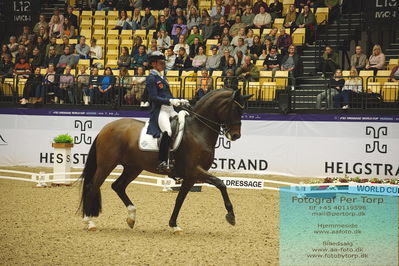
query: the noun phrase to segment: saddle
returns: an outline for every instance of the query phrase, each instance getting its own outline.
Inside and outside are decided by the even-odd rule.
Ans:
[[[189,114],[185,111],[180,111],[177,116],[170,119],[171,123],[172,135],[172,143],[170,151],[174,151],[177,150],[181,142],[183,136],[185,121],[185,116]],[[147,134],[147,129],[150,122],[147,121],[141,131],[139,139],[139,150],[144,151],[159,152],[159,146],[160,138],[155,138],[151,135]]]

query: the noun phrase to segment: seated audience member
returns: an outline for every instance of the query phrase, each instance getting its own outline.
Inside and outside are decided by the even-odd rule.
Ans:
[[[138,68],[136,67],[142,66],[146,68],[148,65],[148,57],[146,53],[145,52],[145,46],[143,45],[142,44],[139,48],[138,54],[135,54],[132,58],[131,64],[131,68],[136,69]]]
[[[189,54],[190,52],[190,46],[186,43],[185,38],[185,36],[184,35],[180,35],[179,40],[179,42],[175,45],[173,50],[176,55],[180,54],[179,53],[180,48],[184,48],[186,50],[186,54]]]
[[[219,70],[220,70],[224,71],[226,66],[228,63],[228,61],[231,56],[230,52],[229,50],[225,50],[223,56],[219,54],[221,57],[219,66]],[[234,57],[233,58],[234,60]]]
[[[138,54],[139,47],[142,45],[143,41],[141,37],[139,36],[135,36],[134,39],[133,46],[131,52],[131,57],[132,57],[136,54]]]
[[[270,51],[270,52],[266,57],[265,62],[264,60],[263,66],[265,67],[264,70],[270,70],[272,71],[272,75],[274,76],[276,71],[280,70],[281,66],[281,58],[280,54],[278,54],[277,48],[274,46],[273,46]]]
[[[229,24],[232,25],[237,22],[234,21],[236,21],[236,17],[239,16],[240,18],[239,11],[236,6],[235,6],[233,2],[230,6],[230,9],[226,18]],[[230,0],[233,1],[235,0]]]
[[[36,67],[41,67],[43,64],[43,58],[40,52],[39,48],[35,47],[32,52],[32,54],[29,59],[31,66],[32,73]]]
[[[317,109],[321,109],[321,105],[323,100],[327,100],[326,101],[327,108],[332,108],[333,106],[333,98],[342,91],[345,81],[342,76],[342,70],[338,68],[335,72],[334,78],[330,80],[330,84],[329,82],[330,87],[325,91],[317,95],[316,102],[316,107]]]
[[[308,0],[295,0],[294,3],[296,9],[297,7],[300,13],[304,7],[304,6],[308,4]]]
[[[273,27],[268,34],[265,34],[262,38],[263,42],[264,41],[267,39],[269,39],[271,41],[272,45],[277,45],[277,38],[278,40],[277,36],[278,30],[276,27]]]
[[[169,20],[166,20],[165,15],[160,15],[159,17],[159,21],[157,25],[156,32],[158,32],[162,30],[166,31],[168,34],[169,36],[172,32],[172,25]]]
[[[362,92],[362,79],[358,77],[358,74],[356,69],[352,69],[350,72],[350,78],[346,80],[341,92],[334,96],[334,107],[336,108],[340,108],[344,109],[348,109],[349,108],[350,100],[353,95],[357,93]]]
[[[13,76],[14,70],[14,64],[12,63],[12,59],[10,55],[6,54],[2,60],[0,60],[0,83],[2,78],[9,78]]]
[[[367,60],[367,56],[363,53],[362,48],[361,46],[356,46],[355,51],[355,55],[354,53],[351,57],[351,68],[356,68],[357,71],[360,72],[360,70],[364,70],[367,64],[368,58]]]
[[[14,70],[14,74],[17,78],[21,79],[22,78],[27,78],[28,76],[31,72],[31,67],[29,63],[27,62],[27,58],[25,57],[20,57],[18,62],[16,62]]]
[[[172,35],[171,38],[171,44],[172,42],[174,46],[175,45],[179,43],[179,39],[181,35],[182,36],[181,32],[182,30],[180,26],[177,26],[175,29],[175,35]]]
[[[132,62],[132,59],[130,55],[129,56],[129,51],[127,47],[122,47],[121,52],[121,54],[118,59],[117,62],[118,67],[123,68],[121,67],[129,68]]]
[[[40,56],[41,54],[42,58],[44,58],[46,54],[46,45],[42,37],[40,36],[39,35],[36,39],[36,46],[39,50]]]
[[[5,44],[3,44],[2,47],[0,58],[0,60],[3,60],[6,55],[10,55],[11,57],[11,53],[7,45]]]
[[[222,39],[222,43],[219,48],[219,53],[220,55],[224,55],[224,51],[228,50],[230,54],[232,54],[234,50],[234,48],[230,43],[230,42],[229,38],[225,37]]]
[[[132,100],[132,104],[136,104],[140,103],[142,108],[143,107],[148,107],[148,104],[141,104],[142,100],[144,100],[144,94],[146,86],[146,82],[145,71],[143,67],[139,67],[136,72],[136,74],[132,79],[132,88],[131,95],[133,96]]]
[[[199,39],[200,38],[195,38],[193,43],[190,46],[190,51],[189,55],[191,59],[195,57],[198,53],[199,47],[202,45]]]
[[[215,26],[211,23],[211,19],[209,18],[205,18],[204,23],[202,26],[202,31],[204,39],[205,40],[213,38],[215,29]]]
[[[63,24],[60,19],[59,16],[55,16],[54,19],[54,23],[50,25],[49,34],[50,37],[54,37],[59,38],[63,36],[64,34],[64,29]]]
[[[146,8],[145,9],[145,14],[143,18],[142,17],[141,25],[141,29],[145,30],[149,30],[156,29],[155,25],[156,23],[155,17],[152,15],[149,7],[148,7]]]
[[[72,6],[68,6],[67,9],[67,13],[64,14],[64,18],[68,18],[71,23],[75,28],[75,29],[78,28],[78,17],[74,14],[73,13],[73,8]]]
[[[49,64],[49,65],[45,74],[42,89],[43,90],[37,91],[35,96],[38,98],[44,98],[46,94],[49,95],[49,102],[53,103],[57,103],[59,98],[55,96],[58,91],[58,85],[56,82],[56,74],[55,67],[53,64]]]
[[[158,50],[163,51],[170,47],[171,45],[171,40],[169,36],[168,37],[168,32],[164,30],[160,30],[158,39],[157,40],[157,44]]]
[[[197,101],[213,89],[213,80],[209,75],[207,70],[203,69],[202,71],[201,69],[201,76],[197,76],[197,87],[195,95],[195,101]]]
[[[172,48],[170,47],[169,47],[166,52],[165,59],[165,73],[169,72],[168,71],[173,69],[175,63],[176,57],[176,55],[174,53]]]
[[[7,44],[7,46],[10,50],[12,57],[15,58],[18,52],[19,46],[19,44],[18,44],[16,36],[10,36],[9,40],[9,44]]]
[[[70,53],[70,47],[68,46],[64,48],[64,53],[60,58],[57,65],[56,66],[57,72],[58,74],[62,74],[67,66],[73,67],[75,64],[75,56],[71,54]]]
[[[326,46],[325,50],[322,56],[322,60],[321,63],[322,67],[322,71],[323,75],[326,75],[326,73],[335,73],[336,69],[340,68],[339,67],[339,59],[338,54],[334,52],[333,48],[330,46]]]
[[[213,15],[217,14],[217,10],[219,9],[220,6],[221,14],[223,17],[225,14],[225,8],[223,4],[222,5],[222,0],[216,0],[216,5],[212,7],[211,11],[210,16],[215,16]]]
[[[204,37],[200,34],[198,26],[193,26],[191,33],[187,38],[186,43],[189,45],[193,44],[195,37],[196,39],[197,37],[202,44],[203,38]]]
[[[213,23],[217,23],[220,19],[221,18],[223,17],[222,11],[222,7],[218,6],[217,8],[216,6],[216,13],[213,15],[211,15],[212,21]]]
[[[207,56],[205,54],[205,49],[203,46],[199,46],[198,50],[198,54],[194,56],[194,57],[192,61],[192,65],[194,68],[194,70],[197,70],[204,69],[206,65],[207,60]]]
[[[90,48],[89,57],[92,59],[102,59],[103,54],[102,51],[102,47],[97,45],[97,40],[93,38],[90,42]]]
[[[283,5],[279,0],[274,0],[269,6],[269,11],[273,21],[274,21],[274,19],[282,17]]]
[[[63,35],[66,36],[70,39],[75,37],[75,28],[69,20],[68,18],[64,18],[64,22],[62,26],[63,26]]]
[[[236,71],[238,67],[233,56],[229,56],[227,60],[227,62],[224,66],[223,71],[223,75],[226,75],[226,73],[228,70],[232,70],[235,74],[236,76]]]
[[[49,36],[47,31],[44,27],[40,27],[39,32],[37,35],[37,36],[42,38],[44,43],[47,45],[49,41]]]
[[[56,54],[58,55],[63,54],[59,52],[59,47],[56,43],[56,39],[57,40],[55,37],[51,37],[49,42],[46,46],[45,55],[46,57],[49,56],[49,50],[51,46],[54,47]]]
[[[111,68],[107,67],[104,71],[104,75],[101,77],[100,81],[100,85],[95,92],[96,94],[96,101],[99,103],[110,103],[113,95],[113,91],[116,81]]]
[[[250,5],[247,5],[244,12],[243,13],[241,17],[241,22],[245,24],[247,28],[251,27],[253,26],[253,22],[255,15],[252,11],[252,9]]]
[[[28,53],[26,47],[22,45],[19,45],[18,49],[18,53],[16,55],[15,59],[15,63],[18,63],[20,58],[23,57],[27,60],[26,61],[28,60]]]
[[[244,64],[244,55],[242,51],[240,50],[238,50],[234,56],[234,57],[237,67],[242,66],[240,65]]]
[[[132,25],[126,11],[125,10],[121,10],[119,13],[118,20],[117,18],[116,24],[114,28],[120,31],[123,29],[132,29]]]
[[[39,33],[40,27],[44,27],[44,28],[47,32],[49,25],[48,27],[48,22],[47,24],[46,19],[44,15],[42,13],[39,17],[39,22],[36,23],[33,29],[33,34],[34,32],[37,36]]]
[[[153,53],[156,52],[160,52],[158,48],[158,43],[156,39],[151,39],[150,44],[149,43],[148,48],[146,52],[147,54],[147,56],[149,56]]]
[[[87,59],[89,58],[90,48],[86,43],[86,38],[83,36],[81,36],[78,44],[75,46],[76,54],[78,54],[79,58],[82,59]]]
[[[259,56],[261,55],[263,50],[263,46],[258,35],[255,35],[253,39],[253,44],[251,48],[250,46],[250,54],[254,60],[258,60]]]
[[[244,58],[244,62],[241,66],[237,68],[236,73],[237,76],[242,78],[246,80],[247,81],[258,81],[259,79],[259,75],[260,73],[257,67],[253,64],[250,56],[245,56]]]
[[[220,39],[224,30],[225,26],[226,27],[230,28],[230,26],[227,22],[225,18],[226,17],[221,17],[218,23],[215,23],[215,27],[214,36],[215,39]]]
[[[89,101],[89,95],[85,95],[85,92],[89,91],[88,90],[90,74],[89,76],[86,72],[87,69],[86,66],[82,65],[79,68],[79,72],[76,81],[77,84],[75,92],[76,99],[76,103],[79,104],[83,103],[87,105]]]
[[[133,30],[136,30],[141,28],[141,25],[142,17],[140,13],[140,8],[136,8],[138,7],[134,8],[133,15],[129,24]],[[128,26],[126,24],[126,26],[128,30]]]
[[[21,35],[19,36],[18,41],[19,42],[24,45],[27,46],[34,45],[35,34],[31,32],[30,27],[28,26],[23,26],[23,31]]]
[[[186,52],[186,50],[184,47],[180,47],[179,49],[179,53],[176,59],[175,60],[174,70],[180,70],[178,71],[188,70],[192,68],[192,64],[191,60],[189,56]]]
[[[218,54],[218,47],[215,45],[211,47],[211,49],[212,55],[207,58],[206,65],[206,69],[212,73],[212,71],[219,69],[220,64],[221,56],[222,55]]]
[[[132,87],[132,77],[130,76],[129,75],[128,69],[125,67],[120,68],[120,69],[117,86],[116,87],[116,91],[120,92],[124,100],[125,101],[121,103],[132,104],[131,97],[130,98]]]
[[[256,0],[256,1],[253,5],[253,13],[255,14],[259,14],[260,12],[260,8],[262,7],[266,10],[264,11],[268,11],[268,7],[267,3],[266,3],[262,0]]]
[[[279,50],[280,48],[281,54],[285,55],[288,51],[289,46],[292,45],[292,39],[290,35],[286,33],[286,29],[285,28],[281,28],[280,30],[280,34],[277,40],[277,46]]]
[[[95,102],[95,98],[96,92],[100,86],[100,82],[101,78],[98,73],[98,68],[92,68],[91,74],[89,78],[89,85],[87,89],[85,90],[84,91],[84,102],[86,106],[88,103],[92,104]]]
[[[235,90],[239,89],[238,88],[238,80],[235,76],[235,74],[233,70],[232,69],[228,69],[227,71],[226,69],[225,77],[223,79],[224,86],[225,88],[229,88]]]
[[[201,22],[201,17],[199,15],[195,6],[192,6],[190,9],[189,15],[187,17],[187,26],[188,30],[190,30],[195,26],[199,27],[199,26]]]
[[[47,56],[44,58],[43,67],[47,68],[49,65],[50,64],[57,65],[59,61],[60,57],[56,52],[56,47],[54,46],[50,46],[48,50],[48,56]]]
[[[238,39],[241,38],[245,40],[246,37],[245,28],[241,27],[243,28],[240,28],[238,32],[236,33],[231,42],[231,45],[236,46],[238,46]]]
[[[378,70],[380,70],[384,69],[385,65],[385,56],[382,52],[381,46],[379,45],[374,45],[372,54],[369,58],[368,62],[365,69],[374,71],[374,75],[376,75]]]
[[[180,35],[186,35],[188,32],[187,27],[184,23],[183,25],[183,20],[182,18],[178,18],[177,21],[177,23],[173,25],[172,31],[172,35],[177,35],[176,28],[179,27],[180,27],[181,31]]]
[[[244,40],[243,38],[239,38],[238,41],[237,45],[234,49],[233,52],[234,56],[237,52],[237,51],[241,51],[245,56],[247,53],[247,49],[248,51],[247,45],[244,44]]]
[[[228,38],[229,40],[229,42],[231,42],[233,38],[229,33],[229,27],[225,26],[223,29],[223,30],[220,36],[218,36],[218,43],[220,44],[222,43],[224,38]]]
[[[310,6],[305,5],[303,9],[303,12],[299,14],[295,22],[297,27],[302,28],[306,28],[305,34],[305,38],[306,42],[311,43],[313,43],[314,39],[314,35],[316,24],[316,20],[315,16],[311,11],[309,7]]]
[[[296,53],[296,49],[294,45],[291,45],[288,50],[288,54],[287,54],[282,58],[281,63],[281,70],[285,71],[289,71],[289,76],[292,77],[297,77],[302,75],[303,71],[303,65],[302,60],[298,54]]]
[[[40,86],[42,86],[43,78],[43,77],[40,73],[41,70],[39,66],[34,69],[34,74],[30,75],[26,82],[24,86],[23,93],[23,97],[20,101],[20,104],[25,105],[28,103],[30,98],[33,98],[31,103],[35,103],[38,101],[35,98],[36,91],[40,91]]]
[[[59,86],[58,95],[57,95],[60,100],[60,104],[62,104],[67,101],[67,97],[68,95],[69,103],[75,104],[76,102],[74,91],[75,91],[74,86],[74,77],[71,73],[71,67],[67,66],[65,69],[64,73],[60,76]]]
[[[253,44],[254,33],[253,29],[249,29],[245,39],[244,38],[244,43],[248,45],[246,46],[249,48],[251,48]]]
[[[68,47],[70,48],[70,52],[73,53],[75,50],[75,45],[70,44],[70,41],[68,37],[64,36],[63,39],[63,43],[59,45],[57,45],[56,50],[57,48],[57,52],[60,56],[61,55],[63,54],[66,47]]]
[[[399,63],[395,66],[394,66],[390,74],[390,81],[395,81],[399,83]]]
[[[270,14],[266,12],[265,8],[262,5],[260,8],[260,13],[257,14],[254,18],[253,22],[255,27],[261,29],[265,28],[269,28],[271,26],[272,18]]]

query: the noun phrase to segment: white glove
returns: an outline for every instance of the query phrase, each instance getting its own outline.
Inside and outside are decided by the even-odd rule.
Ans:
[[[189,101],[185,99],[180,99],[180,104],[183,105],[189,105]]]
[[[169,100],[169,101],[171,105],[176,107],[180,105],[180,101],[181,100],[172,98],[170,99]]]

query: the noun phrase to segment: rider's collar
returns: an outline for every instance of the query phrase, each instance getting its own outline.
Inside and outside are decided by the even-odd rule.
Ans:
[[[157,70],[156,69],[152,69],[150,72],[161,77],[162,77],[161,73]]]

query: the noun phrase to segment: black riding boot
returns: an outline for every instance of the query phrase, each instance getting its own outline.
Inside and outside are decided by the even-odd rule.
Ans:
[[[164,132],[162,135],[159,150],[159,161],[158,170],[162,172],[164,172],[170,170],[169,168],[168,161],[169,150],[171,142],[171,137],[166,133],[168,132]]]

